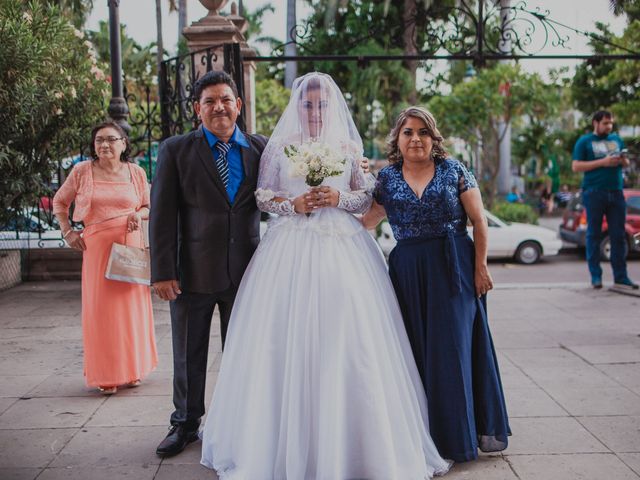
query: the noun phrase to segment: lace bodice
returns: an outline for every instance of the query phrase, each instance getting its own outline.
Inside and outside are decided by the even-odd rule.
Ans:
[[[373,196],[376,201],[384,207],[395,238],[398,240],[428,236],[438,236],[453,232],[462,232],[466,230],[467,216],[460,200],[460,195],[469,189],[478,187],[477,181],[461,162],[450,158],[436,163],[434,176],[419,199],[406,182],[402,173],[402,162],[384,168],[379,173]]]
[[[270,143],[268,149],[276,149],[270,152],[271,160],[268,168],[261,167],[256,194],[257,205],[263,211],[281,215],[295,215],[292,200],[310,189],[304,178],[292,175],[291,163],[284,153],[284,148],[293,142],[282,141]],[[338,208],[353,213],[365,213],[372,203],[371,192],[374,182],[373,178],[370,174],[366,176],[360,167],[360,154],[350,145],[343,143],[337,148],[347,159],[345,170],[340,176],[326,177],[322,184],[337,189],[340,194]],[[288,199],[284,201],[275,201],[276,197]]]

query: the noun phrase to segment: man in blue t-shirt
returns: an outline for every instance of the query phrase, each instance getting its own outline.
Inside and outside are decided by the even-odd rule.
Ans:
[[[602,110],[595,113],[592,119],[593,132],[580,137],[576,143],[573,152],[572,171],[585,173],[582,184],[583,194],[583,201],[587,214],[586,253],[591,279],[592,286],[597,289],[602,288],[602,269],[600,265],[600,248],[603,217],[606,215],[611,249],[611,263],[616,287],[630,289],[639,289],[638,285],[631,281],[627,275],[625,222],[626,204],[622,190],[623,186],[622,168],[630,165],[624,153],[624,143],[618,135],[612,132],[614,119],[610,112]]]

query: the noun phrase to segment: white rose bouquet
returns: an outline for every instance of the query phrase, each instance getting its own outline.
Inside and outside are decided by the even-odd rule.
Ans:
[[[304,177],[307,185],[314,187],[320,185],[326,177],[336,176],[341,174],[345,171],[346,158],[341,155],[328,145],[323,143],[313,141],[309,141],[298,145],[288,145],[284,150],[285,154],[291,162],[292,166],[291,176],[298,177]]]

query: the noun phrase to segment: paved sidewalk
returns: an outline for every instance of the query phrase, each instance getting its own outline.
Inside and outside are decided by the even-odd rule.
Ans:
[[[502,455],[483,455],[479,461],[455,466],[446,478],[452,480],[574,480],[615,480],[640,479],[640,297],[620,295],[607,290],[593,291],[580,284],[497,288],[490,296],[489,313],[504,383],[513,432],[509,449]],[[192,444],[179,456],[162,461],[153,451],[166,432],[171,407],[171,346],[168,305],[155,299],[156,329],[161,365],[139,388],[122,390],[108,398],[83,386],[79,283],[26,283],[0,294],[0,479],[76,480],[127,479],[214,479],[216,475],[199,465],[199,442]],[[214,385],[221,355],[217,323],[211,344],[207,403]]]

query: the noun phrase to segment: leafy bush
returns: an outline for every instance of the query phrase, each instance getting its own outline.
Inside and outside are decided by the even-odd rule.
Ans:
[[[108,84],[102,71],[98,66],[90,44],[83,33],[74,28],[56,7],[46,6],[39,2],[24,2],[20,0],[0,0],[0,36],[2,43],[0,50],[0,171],[0,201],[4,208],[0,212],[0,224],[13,211],[35,203],[36,198],[45,193],[57,160],[69,155],[71,146],[86,142],[87,130],[105,116],[105,100],[108,96]]]
[[[538,215],[535,210],[535,209],[528,205],[519,203],[495,202],[491,211],[491,212],[503,220],[510,222],[514,222],[536,224],[538,223]]]

